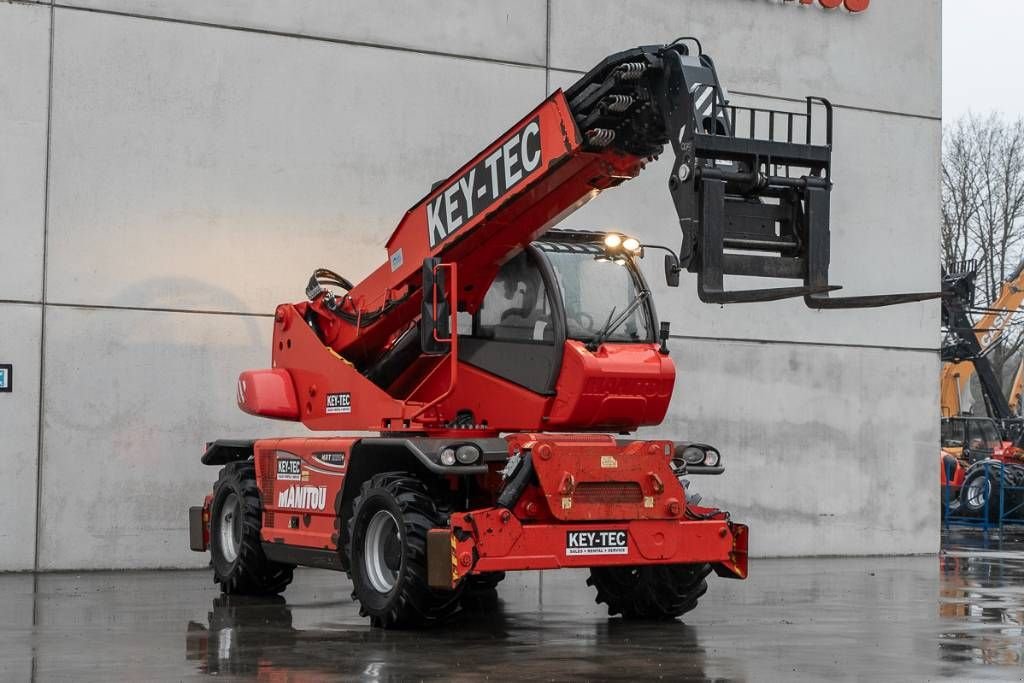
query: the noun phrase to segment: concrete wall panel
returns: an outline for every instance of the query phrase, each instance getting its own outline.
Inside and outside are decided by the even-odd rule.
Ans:
[[[904,0],[875,4],[859,14],[776,0],[719,0],[699,2],[553,0],[551,7],[550,66],[586,71],[607,54],[641,44],[666,43],[682,35],[698,37],[719,68],[721,77],[731,89],[749,93],[802,99],[809,95],[827,96],[836,103],[935,117],[940,117],[940,3],[933,0]]]
[[[938,282],[939,164],[941,126],[938,121],[840,108],[836,109],[833,164],[831,280],[845,288],[836,295],[853,295],[900,292],[935,291]],[[721,306],[702,304],[697,297],[695,276],[684,272],[679,289],[665,288],[661,252],[651,251],[643,267],[653,289],[660,318],[673,322],[672,334],[705,337],[805,341],[921,348],[937,348],[940,308],[936,300],[888,308],[821,312],[808,310],[801,300]],[[563,222],[567,228],[620,229],[649,243],[679,247],[680,231],[667,186],[672,160],[669,150],[637,178],[598,197]],[[726,287],[793,285],[794,281],[731,278]],[[733,96],[734,103],[743,106],[780,106],[762,98]],[[566,87],[577,79],[577,75],[554,71],[550,87]]]
[[[387,258],[382,246],[408,207],[528,110],[544,94],[543,70],[442,57],[348,46],[91,13],[59,11],[56,20],[50,235],[51,278],[59,274],[61,287],[52,287],[51,300],[74,303],[266,312],[282,301],[300,298],[312,269],[326,265],[356,282]]]
[[[240,370],[267,365],[272,319],[262,317],[79,309],[50,307],[47,312],[47,328],[42,469],[40,564],[42,569],[201,566],[207,559],[187,549],[187,506],[201,504],[218,471],[199,462],[204,442],[218,438],[237,438],[304,433],[292,423],[265,420],[243,414],[235,405],[235,383]]]
[[[670,414],[661,426],[644,431],[667,438],[706,442],[721,448],[726,471],[722,476],[690,477],[695,491],[704,495],[706,502],[730,511],[736,520],[751,526],[751,552],[758,556],[935,553],[939,542],[938,426],[934,388],[940,365],[937,353],[796,345],[675,340],[670,347],[679,371]]]
[[[43,227],[45,185],[50,9],[42,6],[0,3],[0,85],[0,244],[4,245],[0,259],[0,300],[40,301],[42,295]]]
[[[445,0],[441,2],[386,0],[369,3],[347,0],[221,0],[217,2],[177,2],[173,0],[70,0],[62,5],[221,25],[241,28],[281,32],[311,37],[352,41],[542,65],[545,59],[546,3],[542,0],[501,0],[482,3],[471,0]]]
[[[33,569],[34,559],[34,540],[36,520],[36,487],[38,440],[41,307],[37,305],[0,303],[0,318],[4,332],[0,334],[0,363],[13,365],[13,392],[0,392],[0,516],[0,571]]]

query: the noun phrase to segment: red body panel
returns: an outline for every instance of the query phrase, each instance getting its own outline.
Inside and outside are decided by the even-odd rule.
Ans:
[[[538,483],[524,494],[514,510],[491,507],[451,516],[452,583],[471,573],[514,570],[661,563],[713,563],[728,576],[746,578],[747,528],[730,522],[727,513],[687,504],[684,490],[668,465],[675,444],[664,441],[637,441],[619,445],[610,435],[552,434],[517,434],[507,437],[511,453],[531,452]],[[593,540],[602,537],[618,540],[614,545],[595,547]]]
[[[556,396],[547,424],[549,429],[599,429],[621,431],[631,431],[642,425],[659,425],[666,414],[675,383],[675,368],[671,358],[660,353],[656,344],[604,344],[595,352],[588,351],[582,342],[571,340],[566,343],[561,372],[556,387]]]
[[[639,520],[581,524],[524,524],[504,510],[492,509],[454,515],[452,526],[460,534],[453,534],[453,584],[468,574],[498,571],[646,564],[681,564],[708,563],[718,565],[736,578],[747,578],[747,527],[729,522],[723,512],[721,518],[709,520]],[[625,552],[618,554],[569,554],[578,549],[569,547],[568,534],[606,534],[610,532],[625,532]],[[465,540],[457,540],[464,533]]]
[[[550,408],[552,397],[540,395],[465,363],[460,363],[457,371],[458,383],[451,395],[440,403],[438,407],[441,415],[452,416],[460,409],[472,410],[478,421],[487,423],[488,429],[501,432],[523,429],[523,425],[542,425]],[[428,400],[430,396],[437,395],[447,387],[449,380],[449,361],[447,357],[438,367],[427,382],[411,398],[416,402]]]
[[[337,550],[340,529],[336,511],[336,500],[341,493],[352,447],[358,441],[359,437],[313,439],[299,438],[259,440],[254,447],[257,480],[263,500],[263,525],[261,534],[264,541],[284,543],[300,547]]]
[[[517,434],[508,437],[512,449],[529,450],[533,453],[532,461],[543,497],[552,518],[561,521],[669,519],[682,517],[685,504],[685,492],[668,465],[675,445],[667,441],[637,441],[620,448],[613,437],[606,435]]]
[[[288,372],[281,369],[271,369],[267,370],[250,370],[242,372],[238,380],[237,391],[238,406],[246,413],[265,417],[292,420],[299,419],[299,407],[294,385]]]

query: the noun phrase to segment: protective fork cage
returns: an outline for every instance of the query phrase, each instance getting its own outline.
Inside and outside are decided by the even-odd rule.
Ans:
[[[933,298],[933,293],[829,298],[829,292],[841,287],[829,284],[831,163],[833,132],[833,107],[825,98],[807,97],[805,111],[787,111],[731,105],[710,57],[701,52],[699,41],[687,38],[666,46],[641,47],[609,57],[565,92],[578,125],[590,146],[616,148],[630,154],[656,156],[668,142],[676,155],[668,183],[682,232],[678,266],[697,274],[699,299],[711,303],[759,302],[801,296],[811,308],[869,307]],[[803,280],[802,286],[726,290],[725,275]]]

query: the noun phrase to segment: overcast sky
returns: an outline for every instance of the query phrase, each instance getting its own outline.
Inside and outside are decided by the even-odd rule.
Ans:
[[[943,0],[943,119],[947,124],[970,110],[981,114],[997,109],[1012,118],[1024,116],[1024,0]]]

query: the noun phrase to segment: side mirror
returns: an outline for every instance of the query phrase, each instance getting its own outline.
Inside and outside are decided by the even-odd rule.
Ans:
[[[426,258],[423,263],[422,272],[422,292],[420,338],[422,352],[428,355],[442,355],[448,353],[451,347],[451,305],[446,293],[445,275],[438,258]]]
[[[680,275],[681,269],[678,258],[674,254],[670,253],[665,255],[664,264],[666,283],[668,287],[678,287],[680,282]]]
[[[644,249],[656,249],[666,252],[664,260],[664,268],[667,287],[678,287],[680,280],[680,273],[682,270],[680,263],[680,259],[674,251],[666,246],[654,244],[645,244],[641,245]]]

